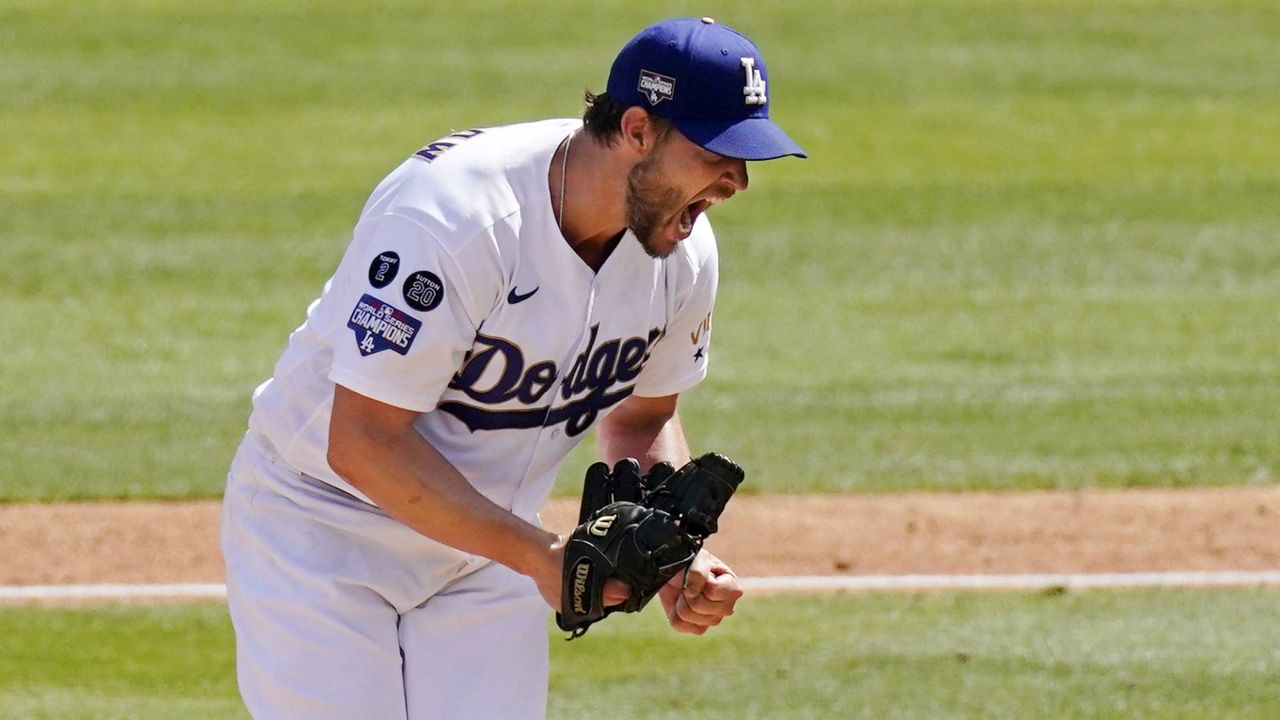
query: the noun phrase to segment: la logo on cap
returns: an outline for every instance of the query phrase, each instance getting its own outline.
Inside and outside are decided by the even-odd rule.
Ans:
[[[767,102],[766,89],[766,84],[760,71],[754,67],[756,60],[752,57],[741,57],[741,64],[744,70],[746,83],[743,90],[746,105],[762,105]]]

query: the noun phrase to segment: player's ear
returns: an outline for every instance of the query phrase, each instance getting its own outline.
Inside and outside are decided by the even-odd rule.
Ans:
[[[620,120],[621,140],[623,145],[630,151],[639,156],[647,155],[656,147],[659,135],[657,125],[652,116],[645,110],[638,106],[633,106],[625,110]]]

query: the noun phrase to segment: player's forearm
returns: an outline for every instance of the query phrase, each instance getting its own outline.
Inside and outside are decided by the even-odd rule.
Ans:
[[[425,439],[411,427],[390,429],[362,424],[346,423],[331,430],[329,460],[334,470],[391,516],[423,535],[464,552],[489,558],[524,574],[533,575],[551,565],[550,556],[559,537],[524,521],[484,497]]]
[[[644,472],[655,462],[665,461],[679,467],[689,461],[691,454],[678,414],[672,409],[669,415],[632,412],[621,415],[612,415],[601,425],[598,437],[601,458],[611,464],[624,457],[638,458]]]

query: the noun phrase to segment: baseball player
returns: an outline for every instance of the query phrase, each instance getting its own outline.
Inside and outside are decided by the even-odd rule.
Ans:
[[[604,94],[589,94],[583,121],[562,119],[455,132],[415,152],[379,184],[363,208],[349,248],[274,367],[274,375],[254,392],[249,428],[230,469],[224,504],[222,539],[241,693],[254,718],[367,719],[541,718],[546,710],[548,608],[561,608],[565,539],[540,528],[538,516],[566,454],[595,426],[605,461],[627,457],[679,466],[691,458],[676,410],[678,396],[706,376],[718,256],[706,210],[748,187],[747,161],[805,154],[769,117],[769,75],[757,46],[737,32],[706,18],[662,20],[628,41],[612,66]],[[659,595],[674,629],[701,634],[732,612],[742,587],[728,566],[704,550]],[[615,580],[605,585],[605,603],[624,602],[631,588]]]

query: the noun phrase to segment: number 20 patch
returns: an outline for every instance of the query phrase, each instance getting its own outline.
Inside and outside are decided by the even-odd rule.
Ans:
[[[391,305],[365,293],[352,311],[347,327],[354,331],[359,351],[364,356],[389,349],[401,355],[406,355],[421,328],[421,322]]]

